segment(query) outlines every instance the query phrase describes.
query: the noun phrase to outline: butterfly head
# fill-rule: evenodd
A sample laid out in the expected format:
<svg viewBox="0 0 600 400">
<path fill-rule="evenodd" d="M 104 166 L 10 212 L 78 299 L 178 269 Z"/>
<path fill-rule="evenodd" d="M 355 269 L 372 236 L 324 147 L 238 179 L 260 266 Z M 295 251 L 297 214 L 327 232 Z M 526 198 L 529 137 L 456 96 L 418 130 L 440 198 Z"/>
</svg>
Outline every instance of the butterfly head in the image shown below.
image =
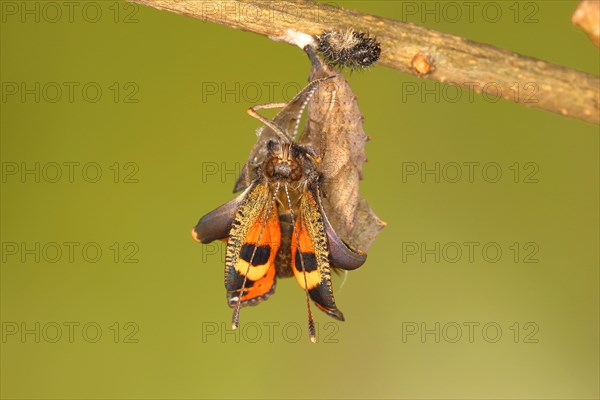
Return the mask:
<svg viewBox="0 0 600 400">
<path fill-rule="evenodd" d="M 268 144 L 269 157 L 265 160 L 264 170 L 267 177 L 272 180 L 292 182 L 300 180 L 303 175 L 303 169 L 301 164 L 299 161 L 299 150 L 297 145 L 293 144 L 280 142 L 271 140 Z"/>
</svg>

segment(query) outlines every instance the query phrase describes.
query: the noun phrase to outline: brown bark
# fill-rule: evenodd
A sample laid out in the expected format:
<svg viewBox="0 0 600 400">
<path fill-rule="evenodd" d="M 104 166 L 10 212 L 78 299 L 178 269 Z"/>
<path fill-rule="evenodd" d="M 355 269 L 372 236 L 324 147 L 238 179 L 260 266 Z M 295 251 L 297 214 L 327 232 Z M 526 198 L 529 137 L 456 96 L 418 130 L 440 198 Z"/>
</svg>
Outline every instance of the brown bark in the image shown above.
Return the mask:
<svg viewBox="0 0 600 400">
<path fill-rule="evenodd" d="M 379 64 L 411 74 L 445 83 L 456 84 L 479 92 L 483 91 L 524 105 L 543 109 L 600 125 L 600 78 L 580 71 L 563 67 L 453 35 L 431 30 L 412 24 L 370 15 L 329 5 L 306 0 L 276 0 L 129 0 L 134 2 L 260 34 L 275 40 L 285 40 L 288 29 L 314 36 L 333 30 L 341 30 L 351 27 L 357 31 L 370 33 L 380 41 L 382 50 Z M 423 74 L 423 56 L 430 68 Z M 415 56 L 420 62 L 415 66 Z"/>
</svg>

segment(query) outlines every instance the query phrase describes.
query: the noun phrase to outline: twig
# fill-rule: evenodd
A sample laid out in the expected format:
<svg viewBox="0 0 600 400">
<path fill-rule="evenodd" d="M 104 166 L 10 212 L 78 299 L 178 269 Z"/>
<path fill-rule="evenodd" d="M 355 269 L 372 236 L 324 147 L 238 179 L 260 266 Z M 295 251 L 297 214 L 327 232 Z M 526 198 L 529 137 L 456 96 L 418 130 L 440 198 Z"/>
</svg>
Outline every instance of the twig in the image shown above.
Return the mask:
<svg viewBox="0 0 600 400">
<path fill-rule="evenodd" d="M 600 47 L 600 0 L 582 0 L 572 17 L 572 22 L 586 32 L 596 46 Z"/>
<path fill-rule="evenodd" d="M 600 78 L 580 71 L 563 67 L 484 44 L 478 43 L 456 36 L 427 29 L 410 23 L 406 23 L 306 0 L 206 0 L 129 0 L 134 2 L 260 34 L 275 40 L 289 41 L 289 30 L 315 36 L 331 30 L 341 30 L 351 27 L 358 31 L 371 33 L 381 42 L 382 52 L 379 64 L 411 74 L 445 83 L 466 87 L 479 93 L 483 92 L 532 107 L 543 109 L 600 125 Z"/>
</svg>

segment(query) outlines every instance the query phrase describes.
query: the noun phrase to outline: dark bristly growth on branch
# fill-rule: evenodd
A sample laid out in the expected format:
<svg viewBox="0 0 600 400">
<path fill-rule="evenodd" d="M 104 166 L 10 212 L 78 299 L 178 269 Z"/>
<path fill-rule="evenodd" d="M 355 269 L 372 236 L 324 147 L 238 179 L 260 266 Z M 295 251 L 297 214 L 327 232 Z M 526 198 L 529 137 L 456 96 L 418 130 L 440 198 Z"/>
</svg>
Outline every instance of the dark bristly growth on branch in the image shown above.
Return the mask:
<svg viewBox="0 0 600 400">
<path fill-rule="evenodd" d="M 478 92 L 486 91 L 493 95 L 501 94 L 502 98 L 531 107 L 539 108 L 600 125 L 600 78 L 580 71 L 563 67 L 492 46 L 475 42 L 456 36 L 431 30 L 412 24 L 379 17 L 308 0 L 129 0 L 134 2 L 260 34 L 275 40 L 291 42 L 290 32 L 301 33 L 316 37 L 328 31 L 344 32 L 349 28 L 376 37 L 381 44 L 381 56 L 378 64 L 431 80 L 459 85 Z M 426 58 L 426 64 L 433 66 L 425 75 L 415 67 L 413 61 L 420 54 Z M 534 100 L 531 95 L 531 87 L 535 92 Z"/>
<path fill-rule="evenodd" d="M 349 29 L 344 32 L 327 32 L 316 37 L 318 44 L 317 50 L 321 53 L 329 65 L 337 66 L 342 68 L 347 67 L 354 70 L 369 67 L 379 59 L 381 51 L 380 44 L 375 38 L 371 37 L 366 33 L 358 32 Z"/>
</svg>

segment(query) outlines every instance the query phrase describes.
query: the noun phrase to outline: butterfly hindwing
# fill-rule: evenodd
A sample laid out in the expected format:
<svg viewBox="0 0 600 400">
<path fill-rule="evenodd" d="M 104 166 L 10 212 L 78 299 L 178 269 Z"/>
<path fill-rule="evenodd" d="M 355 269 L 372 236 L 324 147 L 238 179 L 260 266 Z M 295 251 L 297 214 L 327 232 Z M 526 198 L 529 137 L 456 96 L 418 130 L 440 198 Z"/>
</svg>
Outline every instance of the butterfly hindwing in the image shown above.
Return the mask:
<svg viewBox="0 0 600 400">
<path fill-rule="evenodd" d="M 367 254 L 359 250 L 351 248 L 344 242 L 340 238 L 330 223 L 321 204 L 320 208 L 323 219 L 325 231 L 328 241 L 330 259 L 332 267 L 347 270 L 353 270 L 358 268 L 364 264 L 367 258 Z"/>
<path fill-rule="evenodd" d="M 241 296 L 241 306 L 256 304 L 266 299 L 274 292 L 276 272 L 275 267 L 275 258 L 281 242 L 281 234 L 278 216 L 277 205 L 273 198 L 268 184 L 254 182 L 248 190 L 240 203 L 232 223 L 226 250 L 225 276 L 228 304 L 233 307 Z M 244 285 L 243 293 L 240 292 Z"/>
<path fill-rule="evenodd" d="M 215 240 L 227 240 L 234 220 L 237 212 L 240 206 L 247 194 L 252 188 L 249 187 L 241 194 L 234 199 L 203 216 L 192 230 L 192 236 L 195 240 L 204 244 L 209 243 Z"/>
<path fill-rule="evenodd" d="M 302 195 L 291 241 L 291 258 L 292 270 L 297 281 L 303 289 L 307 289 L 311 298 L 320 309 L 338 320 L 344 320 L 342 312 L 337 309 L 334 298 L 332 289 L 328 242 L 323 217 L 318 202 L 318 192 L 308 189 Z"/>
</svg>

